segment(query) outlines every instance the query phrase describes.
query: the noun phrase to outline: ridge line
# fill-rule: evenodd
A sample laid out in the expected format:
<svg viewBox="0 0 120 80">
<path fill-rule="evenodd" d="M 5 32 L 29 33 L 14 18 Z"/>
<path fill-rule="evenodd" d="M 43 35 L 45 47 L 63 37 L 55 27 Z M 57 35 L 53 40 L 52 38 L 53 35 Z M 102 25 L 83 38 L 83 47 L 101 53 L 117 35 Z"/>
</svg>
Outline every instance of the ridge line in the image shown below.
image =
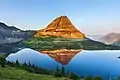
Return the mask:
<svg viewBox="0 0 120 80">
<path fill-rule="evenodd" d="M 56 25 L 57 27 L 55 28 L 55 32 L 58 27 L 58 24 L 59 25 L 62 18 L 62 17 L 61 15 L 60 19 Z"/>
</svg>

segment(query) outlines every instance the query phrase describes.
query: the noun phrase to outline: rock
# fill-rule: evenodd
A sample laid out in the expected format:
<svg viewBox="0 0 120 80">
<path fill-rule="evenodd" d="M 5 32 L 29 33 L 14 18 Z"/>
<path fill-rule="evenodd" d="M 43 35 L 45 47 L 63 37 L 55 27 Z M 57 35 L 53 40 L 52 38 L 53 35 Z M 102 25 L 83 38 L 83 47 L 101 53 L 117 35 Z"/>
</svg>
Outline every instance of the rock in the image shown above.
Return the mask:
<svg viewBox="0 0 120 80">
<path fill-rule="evenodd" d="M 42 29 L 38 31 L 37 32 L 34 36 L 36 37 L 45 36 L 55 36 L 69 38 L 84 38 L 85 36 L 85 35 L 75 28 L 73 24 L 71 22 L 67 17 L 68 16 L 62 16 L 57 18 L 44 29 Z"/>
</svg>

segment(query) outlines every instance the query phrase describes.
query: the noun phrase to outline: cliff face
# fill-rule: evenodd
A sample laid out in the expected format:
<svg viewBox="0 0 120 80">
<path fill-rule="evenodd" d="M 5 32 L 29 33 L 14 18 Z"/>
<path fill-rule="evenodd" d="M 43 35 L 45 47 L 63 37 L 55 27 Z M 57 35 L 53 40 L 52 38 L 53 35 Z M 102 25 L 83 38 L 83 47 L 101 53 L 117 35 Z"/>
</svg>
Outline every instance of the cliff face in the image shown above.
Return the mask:
<svg viewBox="0 0 120 80">
<path fill-rule="evenodd" d="M 35 37 L 46 36 L 56 36 L 68 38 L 84 38 L 85 36 L 85 35 L 75 28 L 73 24 L 71 22 L 67 17 L 68 16 L 62 16 L 57 18 L 53 21 L 53 22 L 48 25 L 45 29 L 40 30 L 34 35 Z"/>
</svg>

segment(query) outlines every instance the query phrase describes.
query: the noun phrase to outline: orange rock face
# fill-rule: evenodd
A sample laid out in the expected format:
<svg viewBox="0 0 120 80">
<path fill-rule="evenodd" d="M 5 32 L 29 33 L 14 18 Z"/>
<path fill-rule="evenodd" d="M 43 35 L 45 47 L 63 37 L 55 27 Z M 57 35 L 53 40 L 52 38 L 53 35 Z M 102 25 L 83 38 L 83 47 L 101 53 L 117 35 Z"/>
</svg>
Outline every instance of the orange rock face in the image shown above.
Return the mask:
<svg viewBox="0 0 120 80">
<path fill-rule="evenodd" d="M 75 55 L 81 51 L 83 50 L 73 50 L 61 49 L 62 50 L 58 50 L 44 51 L 40 51 L 41 53 L 46 54 L 47 54 L 55 60 L 63 65 L 67 65 Z"/>
<path fill-rule="evenodd" d="M 84 38 L 85 36 L 85 35 L 75 28 L 73 24 L 71 22 L 67 17 L 68 16 L 62 16 L 57 18 L 44 29 L 38 31 L 34 36 L 34 37 L 47 36 L 56 36 L 68 38 Z"/>
</svg>

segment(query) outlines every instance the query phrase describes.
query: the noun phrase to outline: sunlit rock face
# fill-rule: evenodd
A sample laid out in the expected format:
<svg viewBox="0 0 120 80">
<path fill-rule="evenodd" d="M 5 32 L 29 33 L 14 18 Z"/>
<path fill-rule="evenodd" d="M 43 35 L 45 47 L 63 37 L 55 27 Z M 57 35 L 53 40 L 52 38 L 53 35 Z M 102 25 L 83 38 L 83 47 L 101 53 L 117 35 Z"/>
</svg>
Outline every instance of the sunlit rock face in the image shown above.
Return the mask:
<svg viewBox="0 0 120 80">
<path fill-rule="evenodd" d="M 57 18 L 52 22 L 44 29 L 40 30 L 34 35 L 35 37 L 46 36 L 56 36 L 68 38 L 84 38 L 85 36 L 85 35 L 75 28 L 73 24 L 71 22 L 67 17 L 68 16 L 62 16 Z"/>
<path fill-rule="evenodd" d="M 44 51 L 40 51 L 40 53 L 47 54 L 55 60 L 63 65 L 67 65 L 72 59 L 75 55 L 82 51 L 83 50 L 71 50 L 63 49 L 59 49 L 61 50 L 56 50 Z"/>
</svg>

